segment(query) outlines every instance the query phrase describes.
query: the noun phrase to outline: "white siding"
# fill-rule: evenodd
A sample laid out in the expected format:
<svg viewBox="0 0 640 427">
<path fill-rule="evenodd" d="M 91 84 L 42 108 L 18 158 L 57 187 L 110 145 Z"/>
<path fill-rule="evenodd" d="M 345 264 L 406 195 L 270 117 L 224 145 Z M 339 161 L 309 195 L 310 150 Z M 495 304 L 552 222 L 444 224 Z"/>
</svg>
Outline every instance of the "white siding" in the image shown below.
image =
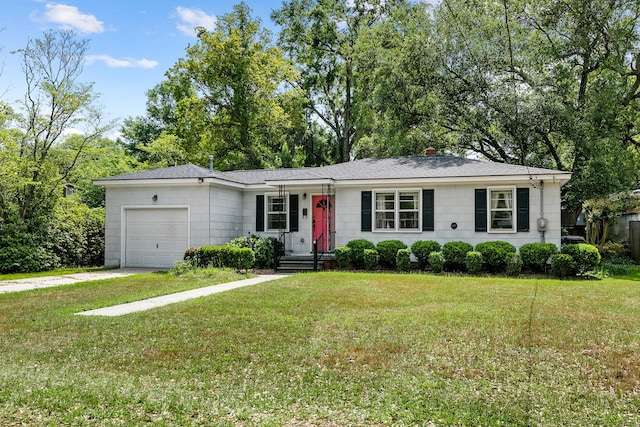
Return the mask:
<svg viewBox="0 0 640 427">
<path fill-rule="evenodd" d="M 279 237 L 277 232 L 256 232 L 256 195 L 277 192 L 277 189 L 246 190 L 195 183 L 191 185 L 173 186 L 159 185 L 121 186 L 106 186 L 105 266 L 122 266 L 123 209 L 136 207 L 169 206 L 180 206 L 189 208 L 189 228 L 190 246 L 195 247 L 210 244 L 222 244 L 242 235 L 258 234 L 262 236 Z M 501 240 L 509 242 L 518 248 L 525 243 L 541 241 L 541 235 L 537 230 L 536 221 L 540 214 L 540 188 L 530 186 L 529 203 L 530 232 L 493 233 L 475 232 L 475 215 L 474 190 L 495 185 L 491 182 L 470 185 L 460 184 L 422 186 L 414 184 L 407 188 L 416 189 L 421 188 L 434 190 L 435 212 L 435 232 L 361 232 L 361 192 L 379 189 L 403 189 L 391 185 L 383 187 L 349 186 L 335 186 L 335 246 L 341 246 L 354 239 L 364 238 L 376 243 L 384 240 L 399 239 L 409 246 L 417 240 L 435 240 L 442 244 L 456 240 L 464 241 L 474 245 L 482 241 Z M 285 243 L 287 251 L 298 253 L 309 253 L 312 249 L 312 195 L 322 195 L 323 190 L 321 186 L 311 187 L 289 187 L 285 189 L 289 195 L 297 194 L 299 198 L 299 231 L 285 233 Z M 560 184 L 549 181 L 544 185 L 544 214 L 548 221 L 548 230 L 545 235 L 545 241 L 560 246 Z M 518 187 L 524 187 L 529 183 L 510 183 Z M 455 230 L 450 227 L 453 222 L 458 223 Z M 303 209 L 307 209 L 307 216 L 303 215 Z M 157 201 L 151 200 L 157 194 Z"/>
<path fill-rule="evenodd" d="M 190 227 L 191 245 L 208 240 L 208 233 L 209 221 L 209 207 L 208 186 L 202 185 L 194 185 L 190 186 L 139 186 L 106 187 L 106 216 L 105 239 L 105 265 L 110 267 L 123 266 L 125 261 L 121 259 L 124 234 L 123 210 L 128 208 L 143 207 L 164 207 L 175 206 L 188 207 L 190 212 Z M 153 200 L 154 194 L 158 198 Z"/>
<path fill-rule="evenodd" d="M 243 198 L 240 190 L 218 187 L 211 187 L 209 192 L 211 209 L 209 218 L 210 236 L 207 244 L 217 245 L 226 243 L 231 240 L 242 235 L 242 212 Z M 206 243 L 202 243 L 192 246 L 199 246 Z"/>
<path fill-rule="evenodd" d="M 475 231 L 475 206 L 474 189 L 489 187 L 491 183 L 478 185 L 450 185 L 424 186 L 423 189 L 434 189 L 434 204 L 435 230 L 431 232 L 385 232 L 381 231 L 361 232 L 361 192 L 376 189 L 365 187 L 338 187 L 336 193 L 336 246 L 342 246 L 351 240 L 361 238 L 377 243 L 383 240 L 397 239 L 402 241 L 409 246 L 417 240 L 434 240 L 442 244 L 451 241 L 464 241 L 473 245 L 485 241 L 501 240 L 509 242 L 518 248 L 526 243 L 541 241 L 541 236 L 537 229 L 537 219 L 540 214 L 540 189 L 530 187 L 529 204 L 530 231 L 513 233 L 492 233 Z M 544 192 L 544 215 L 549 221 L 544 241 L 560 246 L 561 227 L 560 222 L 560 185 L 556 183 L 545 183 Z M 457 223 L 457 228 L 452 230 L 451 223 Z M 518 184 L 518 188 L 526 185 Z"/>
</svg>

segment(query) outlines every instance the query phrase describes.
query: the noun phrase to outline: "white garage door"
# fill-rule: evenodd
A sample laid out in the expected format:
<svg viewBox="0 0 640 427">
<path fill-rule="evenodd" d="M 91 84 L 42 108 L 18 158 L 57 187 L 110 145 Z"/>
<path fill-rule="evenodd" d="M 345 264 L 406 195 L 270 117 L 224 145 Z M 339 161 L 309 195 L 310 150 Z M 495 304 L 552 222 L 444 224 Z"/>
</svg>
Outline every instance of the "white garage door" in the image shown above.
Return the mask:
<svg viewBox="0 0 640 427">
<path fill-rule="evenodd" d="M 126 209 L 125 232 L 125 267 L 141 267 L 170 268 L 178 261 L 183 259 L 184 252 L 188 247 L 189 243 L 188 234 L 188 210 L 184 208 L 157 208 L 153 209 Z"/>
</svg>

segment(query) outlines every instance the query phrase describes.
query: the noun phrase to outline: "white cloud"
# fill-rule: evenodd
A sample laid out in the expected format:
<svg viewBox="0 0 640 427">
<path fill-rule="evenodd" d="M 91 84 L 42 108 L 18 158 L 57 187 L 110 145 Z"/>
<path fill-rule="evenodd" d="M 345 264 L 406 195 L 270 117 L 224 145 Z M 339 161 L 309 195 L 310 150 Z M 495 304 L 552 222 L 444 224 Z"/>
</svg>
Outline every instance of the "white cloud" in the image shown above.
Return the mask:
<svg viewBox="0 0 640 427">
<path fill-rule="evenodd" d="M 150 69 L 155 67 L 158 65 L 158 61 L 149 60 L 144 58 L 140 59 L 125 58 L 121 59 L 114 58 L 108 55 L 87 55 L 85 58 L 85 64 L 90 65 L 98 61 L 102 61 L 110 68 L 135 68 Z"/>
<path fill-rule="evenodd" d="M 45 7 L 44 19 L 48 22 L 52 22 L 61 25 L 62 28 L 74 30 L 83 34 L 98 33 L 102 33 L 104 30 L 103 22 L 98 20 L 94 15 L 87 14 L 80 12 L 78 7 L 61 4 L 46 4 Z"/>
<path fill-rule="evenodd" d="M 193 9 L 181 7 L 177 7 L 176 10 L 180 21 L 176 26 L 179 31 L 188 36 L 196 37 L 196 33 L 194 30 L 195 27 L 203 27 L 210 31 L 213 30 L 216 24 L 217 20 L 216 16 L 212 15 L 208 15 L 200 9 Z"/>
</svg>

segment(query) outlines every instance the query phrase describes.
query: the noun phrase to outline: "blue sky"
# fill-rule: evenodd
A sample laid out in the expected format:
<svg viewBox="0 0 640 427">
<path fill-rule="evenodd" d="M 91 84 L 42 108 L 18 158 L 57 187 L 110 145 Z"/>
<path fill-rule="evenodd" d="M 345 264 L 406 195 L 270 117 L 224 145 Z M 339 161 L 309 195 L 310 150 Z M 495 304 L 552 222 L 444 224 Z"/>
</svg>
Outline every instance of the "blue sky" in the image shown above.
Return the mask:
<svg viewBox="0 0 640 427">
<path fill-rule="evenodd" d="M 162 80 L 165 72 L 180 58 L 184 56 L 186 48 L 197 41 L 192 27 L 201 26 L 212 29 L 218 16 L 231 12 L 233 5 L 241 0 L 180 1 L 152 0 L 114 0 L 106 1 L 84 0 L 56 2 L 40 0 L 10 0 L 3 3 L 0 19 L 0 62 L 2 66 L 0 77 L 0 99 L 6 103 L 13 104 L 24 96 L 24 77 L 17 56 L 10 53 L 25 47 L 29 39 L 40 38 L 47 29 L 72 29 L 81 37 L 90 39 L 90 46 L 81 81 L 95 83 L 94 90 L 101 94 L 100 101 L 107 116 L 112 119 L 122 119 L 145 114 L 146 91 Z M 253 15 L 261 18 L 263 26 L 276 30 L 269 18 L 272 10 L 281 7 L 283 0 L 244 0 L 253 11 Z"/>
</svg>

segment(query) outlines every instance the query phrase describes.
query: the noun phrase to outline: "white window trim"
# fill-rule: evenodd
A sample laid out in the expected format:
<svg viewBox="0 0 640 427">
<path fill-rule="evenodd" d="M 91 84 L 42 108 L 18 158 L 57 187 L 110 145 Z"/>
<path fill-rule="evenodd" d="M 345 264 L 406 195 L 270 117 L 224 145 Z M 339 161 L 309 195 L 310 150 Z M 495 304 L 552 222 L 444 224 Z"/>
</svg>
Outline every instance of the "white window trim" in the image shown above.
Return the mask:
<svg viewBox="0 0 640 427">
<path fill-rule="evenodd" d="M 282 231 L 289 232 L 289 194 L 290 193 L 286 192 L 282 194 L 275 192 L 269 193 L 264 193 L 265 198 L 264 200 L 265 204 L 264 215 L 264 226 L 265 232 L 277 232 Z M 284 199 L 285 209 L 284 213 L 286 226 L 284 230 L 276 228 L 276 229 L 269 228 L 269 213 L 270 215 L 269 206 L 269 198 L 272 197 L 281 197 L 281 195 Z"/>
<path fill-rule="evenodd" d="M 380 233 L 420 233 L 422 230 L 422 189 L 416 188 L 409 188 L 405 189 L 377 189 L 373 190 L 372 203 L 372 231 Z M 400 228 L 400 193 L 417 193 L 417 208 L 418 224 L 417 228 L 405 229 Z M 376 213 L 379 211 L 376 209 L 377 193 L 394 193 L 394 222 L 395 228 L 377 228 Z"/>
<path fill-rule="evenodd" d="M 487 187 L 487 232 L 496 234 L 497 233 L 517 233 L 517 195 L 516 186 L 496 186 L 492 187 Z M 512 195 L 512 206 L 511 210 L 512 214 L 512 229 L 492 229 L 491 224 L 492 211 L 491 204 L 491 195 L 492 191 L 511 191 Z"/>
</svg>

